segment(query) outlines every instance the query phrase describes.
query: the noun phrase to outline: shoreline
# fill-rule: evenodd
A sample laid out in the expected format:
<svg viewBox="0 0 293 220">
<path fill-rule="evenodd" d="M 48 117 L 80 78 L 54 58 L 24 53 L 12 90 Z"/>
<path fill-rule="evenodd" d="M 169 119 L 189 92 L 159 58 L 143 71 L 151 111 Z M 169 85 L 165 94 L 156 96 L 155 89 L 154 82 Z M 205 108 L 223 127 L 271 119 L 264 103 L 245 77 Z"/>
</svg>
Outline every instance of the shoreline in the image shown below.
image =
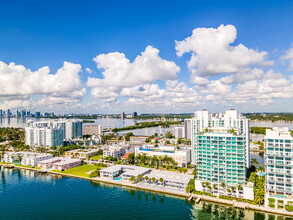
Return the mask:
<svg viewBox="0 0 293 220">
<path fill-rule="evenodd" d="M 27 170 L 29 170 L 41 173 L 47 173 L 52 174 L 81 179 L 92 181 L 100 182 L 114 185 L 123 186 L 144 190 L 156 192 L 166 194 L 183 197 L 184 198 L 188 198 L 192 195 L 194 197 L 201 197 L 202 200 L 205 201 L 221 204 L 231 206 L 233 207 L 235 201 L 231 200 L 227 200 L 215 197 L 211 197 L 206 195 L 188 194 L 184 193 L 178 193 L 161 190 L 156 189 L 152 189 L 139 186 L 129 183 L 115 182 L 112 180 L 103 179 L 99 178 L 93 178 L 85 177 L 69 174 L 50 171 L 46 171 L 38 169 L 33 168 L 23 167 L 11 164 L 0 164 L 1 167 L 12 168 Z M 293 217 L 293 212 L 289 212 L 286 210 L 277 209 L 269 208 L 262 206 L 254 205 L 247 203 L 241 202 L 237 202 L 239 205 L 239 203 L 244 205 L 248 208 L 245 210 L 251 210 L 274 214 L 278 215 L 287 216 Z"/>
</svg>

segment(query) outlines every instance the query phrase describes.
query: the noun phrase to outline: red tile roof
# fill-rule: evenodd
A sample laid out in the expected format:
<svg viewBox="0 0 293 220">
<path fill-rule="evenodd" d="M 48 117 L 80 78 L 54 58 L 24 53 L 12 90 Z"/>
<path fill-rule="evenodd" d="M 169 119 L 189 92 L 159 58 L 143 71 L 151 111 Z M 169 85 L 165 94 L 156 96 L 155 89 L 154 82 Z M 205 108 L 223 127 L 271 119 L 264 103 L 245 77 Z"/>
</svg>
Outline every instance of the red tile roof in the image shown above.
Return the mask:
<svg viewBox="0 0 293 220">
<path fill-rule="evenodd" d="M 127 159 L 128 157 L 131 153 L 127 153 L 120 158 L 124 158 Z"/>
</svg>

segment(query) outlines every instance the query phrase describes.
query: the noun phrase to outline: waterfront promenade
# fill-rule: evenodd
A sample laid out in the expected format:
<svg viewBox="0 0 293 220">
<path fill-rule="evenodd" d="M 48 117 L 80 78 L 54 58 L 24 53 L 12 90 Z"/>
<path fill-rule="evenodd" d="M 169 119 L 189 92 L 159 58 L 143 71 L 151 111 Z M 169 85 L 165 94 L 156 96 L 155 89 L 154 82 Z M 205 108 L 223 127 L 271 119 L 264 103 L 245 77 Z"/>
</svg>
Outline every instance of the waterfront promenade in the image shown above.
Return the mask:
<svg viewBox="0 0 293 220">
<path fill-rule="evenodd" d="M 85 177 L 69 174 L 58 172 L 51 171 L 47 170 L 46 171 L 38 169 L 23 167 L 18 166 L 14 166 L 14 168 L 18 169 L 22 169 L 29 170 L 37 172 L 53 174 L 82 179 L 93 181 L 101 182 L 111 184 L 134 188 L 142 190 L 147 190 L 162 193 L 179 196 L 183 197 L 188 198 L 192 195 L 194 199 L 195 198 L 201 197 L 202 200 L 231 206 L 234 206 L 235 202 L 235 201 L 218 198 L 205 195 L 200 195 L 187 193 L 182 191 L 177 191 L 169 188 L 157 186 L 146 186 L 143 184 L 134 184 L 129 182 L 123 181 L 118 181 L 106 178 L 99 177 L 93 178 Z M 245 206 L 248 210 L 252 210 L 264 212 L 277 214 L 280 215 L 293 216 L 293 212 L 289 212 L 285 210 L 270 208 L 269 208 L 262 206 L 254 205 L 242 202 L 237 202 L 238 206 Z M 0 166 L 7 167 L 9 167 L 9 164 L 0 164 Z"/>
</svg>

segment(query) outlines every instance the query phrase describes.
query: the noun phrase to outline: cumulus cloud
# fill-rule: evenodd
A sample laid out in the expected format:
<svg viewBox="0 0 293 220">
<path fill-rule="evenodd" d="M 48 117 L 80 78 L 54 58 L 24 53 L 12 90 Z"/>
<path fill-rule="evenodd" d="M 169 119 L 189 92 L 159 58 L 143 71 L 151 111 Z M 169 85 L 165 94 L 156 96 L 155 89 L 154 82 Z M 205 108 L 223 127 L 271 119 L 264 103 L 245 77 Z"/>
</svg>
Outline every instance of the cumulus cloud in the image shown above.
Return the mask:
<svg viewBox="0 0 293 220">
<path fill-rule="evenodd" d="M 64 93 L 72 92 L 76 90 L 80 90 L 82 85 L 81 81 L 78 74 L 81 70 L 81 66 L 79 64 L 75 64 L 67 62 L 64 62 L 63 67 L 58 70 L 56 74 L 50 74 L 49 67 L 43 67 L 36 71 L 32 71 L 28 69 L 21 65 L 16 65 L 15 63 L 11 63 L 8 65 L 5 63 L 0 61 L 0 96 L 19 96 L 39 94 Z"/>
<path fill-rule="evenodd" d="M 259 51 L 247 48 L 242 44 L 235 46 L 232 45 L 237 37 L 237 29 L 232 25 L 221 25 L 217 28 L 200 28 L 194 29 L 192 35 L 181 41 L 175 41 L 177 54 L 180 58 L 184 53 L 191 53 L 191 58 L 188 62 L 188 67 L 192 74 L 191 78 L 194 83 L 200 81 L 199 84 L 203 81 L 198 77 L 205 77 L 223 74 L 230 74 L 242 72 L 250 72 L 251 67 L 272 65 L 273 61 L 266 61 L 268 53 L 264 51 Z"/>
<path fill-rule="evenodd" d="M 281 59 L 283 60 L 287 60 L 289 61 L 289 65 L 288 70 L 291 70 L 289 71 L 293 70 L 293 47 L 291 48 L 287 51 L 286 52 L 282 57 L 281 55 Z"/>
<path fill-rule="evenodd" d="M 159 50 L 151 46 L 147 46 L 144 52 L 137 56 L 133 62 L 126 58 L 125 54 L 117 52 L 105 54 L 101 54 L 93 59 L 97 64 L 97 68 L 103 70 L 102 72 L 103 78 L 97 78 L 89 77 L 87 82 L 87 86 L 92 87 L 106 87 L 110 90 L 117 92 L 122 90 L 122 88 L 135 86 L 148 83 L 153 82 L 157 80 L 172 80 L 177 79 L 177 75 L 180 71 L 180 68 L 173 62 L 162 59 L 159 55 Z"/>
<path fill-rule="evenodd" d="M 93 72 L 90 68 L 89 69 L 88 67 L 84 70 L 90 74 Z"/>
<path fill-rule="evenodd" d="M 1 104 L 2 108 L 33 108 L 37 109 L 58 107 L 63 109 L 69 106 L 69 103 L 78 103 L 86 93 L 86 89 L 82 87 L 82 82 L 79 76 L 79 72 L 81 71 L 81 65 L 68 62 L 64 62 L 63 66 L 54 74 L 50 73 L 49 67 L 46 66 L 41 68 L 36 71 L 32 71 L 21 65 L 17 65 L 14 63 L 7 64 L 0 61 L 0 100 L 2 100 Z M 38 98 L 32 98 L 36 96 Z"/>
<path fill-rule="evenodd" d="M 162 98 L 165 94 L 165 90 L 160 88 L 158 84 L 146 84 L 144 85 L 140 85 L 128 88 L 123 88 L 120 94 L 121 95 L 127 97 L 138 97 L 150 100 L 151 99 Z"/>
</svg>

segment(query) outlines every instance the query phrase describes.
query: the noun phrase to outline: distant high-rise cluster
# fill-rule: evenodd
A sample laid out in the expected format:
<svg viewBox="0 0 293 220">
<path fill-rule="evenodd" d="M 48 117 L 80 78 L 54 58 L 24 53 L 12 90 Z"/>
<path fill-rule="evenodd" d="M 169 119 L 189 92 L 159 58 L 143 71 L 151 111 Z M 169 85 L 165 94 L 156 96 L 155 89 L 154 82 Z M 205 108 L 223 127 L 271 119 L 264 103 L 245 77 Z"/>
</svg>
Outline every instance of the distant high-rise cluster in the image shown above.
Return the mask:
<svg viewBox="0 0 293 220">
<path fill-rule="evenodd" d="M 0 109 L 0 118 L 3 117 L 9 118 L 10 117 L 16 117 L 18 118 L 23 117 L 21 118 L 29 117 L 33 117 L 50 116 L 55 116 L 54 112 L 49 112 L 51 113 L 46 112 L 42 114 L 39 112 L 32 113 L 28 110 L 23 109 L 21 110 L 16 110 L 15 113 L 12 113 L 10 109 L 4 110 Z"/>
</svg>

